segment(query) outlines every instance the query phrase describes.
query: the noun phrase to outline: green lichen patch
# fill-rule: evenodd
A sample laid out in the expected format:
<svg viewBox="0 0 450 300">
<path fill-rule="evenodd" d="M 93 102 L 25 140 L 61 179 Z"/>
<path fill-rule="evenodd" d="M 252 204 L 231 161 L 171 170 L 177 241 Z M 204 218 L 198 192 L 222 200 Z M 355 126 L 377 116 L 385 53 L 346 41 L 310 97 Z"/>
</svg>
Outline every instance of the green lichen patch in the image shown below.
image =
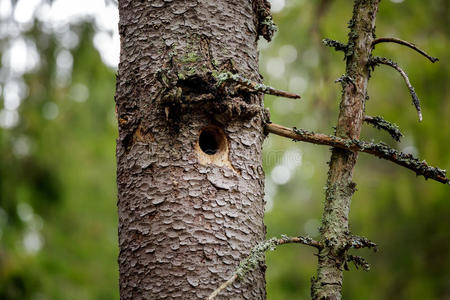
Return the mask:
<svg viewBox="0 0 450 300">
<path fill-rule="evenodd" d="M 269 43 L 272 38 L 274 33 L 277 29 L 277 27 L 273 21 L 270 9 L 271 6 L 269 1 L 265 0 L 252 0 L 253 9 L 257 17 L 256 26 L 258 36 L 263 36 Z"/>
<path fill-rule="evenodd" d="M 277 30 L 278 29 L 272 18 L 272 16 L 266 16 L 262 21 L 260 24 L 261 24 L 261 35 L 269 42 L 270 42 L 273 36 L 273 35 Z"/>
<path fill-rule="evenodd" d="M 181 57 L 180 61 L 185 64 L 186 63 L 192 63 L 197 62 L 201 58 L 197 53 L 196 51 L 189 51 L 191 52 L 187 52 L 184 56 Z"/>
<path fill-rule="evenodd" d="M 264 255 L 266 251 L 270 250 L 274 250 L 278 244 L 277 238 L 272 238 L 262 242 L 256 245 L 251 251 L 249 256 L 245 260 L 241 261 L 235 273 L 236 273 L 239 279 L 244 279 L 246 274 L 251 271 L 255 269 L 260 263 L 264 262 Z"/>
</svg>

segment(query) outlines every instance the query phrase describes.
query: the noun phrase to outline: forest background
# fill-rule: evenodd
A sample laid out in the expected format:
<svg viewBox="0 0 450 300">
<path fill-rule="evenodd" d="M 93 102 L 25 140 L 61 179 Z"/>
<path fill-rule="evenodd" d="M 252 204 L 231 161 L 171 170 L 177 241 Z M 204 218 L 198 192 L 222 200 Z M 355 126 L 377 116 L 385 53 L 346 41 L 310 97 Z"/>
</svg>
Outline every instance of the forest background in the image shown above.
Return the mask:
<svg viewBox="0 0 450 300">
<path fill-rule="evenodd" d="M 110 0 L 12 0 L 0 0 L 0 299 L 118 299 L 117 226 L 115 171 L 115 142 L 117 127 L 114 109 L 115 75 L 119 50 L 117 27 L 118 14 L 115 2 Z M 350 222 L 353 233 L 365 236 L 378 243 L 380 251 L 376 253 L 359 249 L 371 264 L 371 272 L 353 271 L 345 274 L 344 299 L 450 299 L 450 195 L 448 186 L 416 177 L 411 171 L 362 153 L 353 176 L 358 188 L 351 207 Z M 380 115 L 399 126 L 406 137 L 398 144 L 389 135 L 364 125 L 362 139 L 382 141 L 400 150 L 416 155 L 441 168 L 450 169 L 450 17 L 449 0 L 383 0 L 380 5 L 377 21 L 377 35 L 401 38 L 413 42 L 441 60 L 434 65 L 412 50 L 393 44 L 378 44 L 375 54 L 393 59 L 406 70 L 422 102 L 424 121 L 419 123 L 407 89 L 398 73 L 388 67 L 380 67 L 372 74 L 366 111 L 370 116 Z M 343 54 L 326 47 L 320 42 L 325 37 L 347 42 L 347 23 L 352 13 L 352 0 L 272 0 L 272 12 L 279 29 L 271 43 L 260 40 L 260 71 L 269 85 L 301 94 L 303 100 L 289 100 L 266 96 L 265 104 L 270 110 L 274 123 L 331 134 L 336 120 L 341 87 L 333 81 L 344 73 Z M 266 175 L 266 212 L 267 238 L 282 234 L 318 237 L 329 153 L 328 147 L 293 142 L 271 135 L 264 143 L 264 167 Z M 310 283 L 317 263 L 313 250 L 296 245 L 287 245 L 267 254 L 267 299 L 308 299 Z"/>
</svg>

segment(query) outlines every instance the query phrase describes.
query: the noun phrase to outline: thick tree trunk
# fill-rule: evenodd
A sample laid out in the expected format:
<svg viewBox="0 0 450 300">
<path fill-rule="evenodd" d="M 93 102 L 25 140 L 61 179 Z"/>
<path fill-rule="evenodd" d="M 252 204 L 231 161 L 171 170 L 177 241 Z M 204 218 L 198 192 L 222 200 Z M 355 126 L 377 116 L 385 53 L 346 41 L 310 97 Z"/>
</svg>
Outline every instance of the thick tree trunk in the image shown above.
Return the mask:
<svg viewBox="0 0 450 300">
<path fill-rule="evenodd" d="M 191 299 L 204 298 L 221 283 L 232 275 L 238 264 L 265 235 L 263 220 L 263 173 L 261 159 L 261 145 L 264 138 L 263 128 L 262 97 L 238 91 L 232 96 L 217 87 L 213 75 L 224 71 L 236 72 L 255 81 L 260 80 L 256 44 L 259 28 L 256 1 L 241 0 L 233 1 L 157 1 L 119 0 L 121 47 L 120 63 L 117 78 L 116 104 L 119 122 L 119 137 L 117 141 L 117 180 L 118 186 L 120 299 L 164 299 L 168 298 Z M 236 283 L 220 295 L 224 299 L 265 299 L 264 265 L 256 270 L 249 275 L 248 283 Z"/>
<path fill-rule="evenodd" d="M 358 156 L 357 152 L 333 148 L 330 164 L 321 230 L 321 237 L 324 247 L 319 251 L 317 278 L 313 280 L 312 293 L 312 299 L 341 299 L 341 294 L 344 266 L 347 259 L 347 251 L 351 246 L 353 238 L 349 231 L 348 219 L 351 201 L 356 185 L 352 180 L 352 173 Z M 369 68 L 369 61 L 372 49 L 371 45 L 375 35 L 375 21 L 379 0 L 355 0 L 353 16 L 349 24 L 350 30 L 346 53 L 346 75 L 341 78 L 343 90 L 338 121 L 336 128 L 336 136 L 347 139 L 359 139 L 362 123 L 364 119 L 364 112 L 367 93 L 367 85 L 370 73 Z"/>
</svg>

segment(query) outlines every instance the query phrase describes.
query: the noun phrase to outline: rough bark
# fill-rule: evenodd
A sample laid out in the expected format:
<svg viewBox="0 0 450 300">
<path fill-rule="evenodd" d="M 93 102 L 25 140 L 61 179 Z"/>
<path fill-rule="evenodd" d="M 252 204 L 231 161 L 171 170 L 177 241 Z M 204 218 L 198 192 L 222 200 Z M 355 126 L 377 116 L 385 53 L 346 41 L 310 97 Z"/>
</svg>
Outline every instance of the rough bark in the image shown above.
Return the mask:
<svg viewBox="0 0 450 300">
<path fill-rule="evenodd" d="M 121 47 L 120 63 L 117 78 L 116 104 L 119 123 L 119 136 L 117 142 L 117 182 L 118 186 L 120 299 L 203 299 L 222 282 L 230 277 L 255 244 L 264 239 L 265 229 L 263 222 L 263 172 L 261 160 L 261 145 L 264 137 L 263 128 L 262 97 L 240 91 L 231 96 L 217 86 L 213 76 L 215 72 L 233 72 L 255 81 L 260 81 L 256 43 L 259 34 L 270 34 L 270 30 L 261 19 L 261 12 L 267 12 L 267 3 L 263 1 L 210 1 L 206 0 L 188 1 L 149 1 L 119 0 Z M 236 282 L 219 296 L 223 299 L 265 299 L 264 265 L 261 266 L 249 275 L 248 282 Z M 205 133 L 203 140 L 199 142 L 201 132 Z"/>
<path fill-rule="evenodd" d="M 319 252 L 317 278 L 313 278 L 312 293 L 312 299 L 341 299 L 341 294 L 344 266 L 347 259 L 347 252 L 351 238 L 349 231 L 348 218 L 352 195 L 355 190 L 355 184 L 352 180 L 353 169 L 356 162 L 358 153 L 333 147 L 330 163 L 321 229 L 321 240 L 324 246 Z M 341 80 L 343 89 L 338 120 L 336 128 L 336 136 L 347 139 L 359 139 L 362 123 L 364 119 L 364 111 L 367 92 L 367 84 L 369 77 L 369 61 L 374 37 L 375 21 L 379 0 L 355 0 L 353 16 L 349 24 L 350 31 L 348 43 L 346 47 L 346 73 Z"/>
</svg>

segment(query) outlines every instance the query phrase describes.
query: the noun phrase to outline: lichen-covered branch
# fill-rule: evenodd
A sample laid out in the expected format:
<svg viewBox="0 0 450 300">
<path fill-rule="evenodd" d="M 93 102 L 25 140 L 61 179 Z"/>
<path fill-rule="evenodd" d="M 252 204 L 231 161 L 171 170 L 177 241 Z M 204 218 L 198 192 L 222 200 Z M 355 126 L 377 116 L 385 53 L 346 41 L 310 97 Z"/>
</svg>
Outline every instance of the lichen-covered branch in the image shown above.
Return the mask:
<svg viewBox="0 0 450 300">
<path fill-rule="evenodd" d="M 234 82 L 237 86 L 237 88 L 245 90 L 249 92 L 258 93 L 258 92 L 287 98 L 296 99 L 302 98 L 299 95 L 292 93 L 276 89 L 266 85 L 252 81 L 246 78 L 245 78 L 238 74 L 234 74 L 230 72 L 224 72 L 214 75 L 217 81 L 217 86 L 220 87 L 226 82 Z"/>
<path fill-rule="evenodd" d="M 307 142 L 315 144 L 324 145 L 355 152 L 365 152 L 390 161 L 414 171 L 418 175 L 422 175 L 427 179 L 429 178 L 445 184 L 449 184 L 449 180 L 446 176 L 446 171 L 435 167 L 429 166 L 425 161 L 421 161 L 410 154 L 403 153 L 390 147 L 383 143 L 370 143 L 354 139 L 344 139 L 336 136 L 317 133 L 301 129 L 292 129 L 272 123 L 266 125 L 266 130 L 271 133 L 293 139 L 293 140 Z"/>
<path fill-rule="evenodd" d="M 216 296 L 220 294 L 220 292 L 224 290 L 238 279 L 238 277 L 237 273 L 234 273 L 233 276 L 223 283 L 215 290 L 208 296 L 207 300 L 211 300 L 215 299 Z"/>
<path fill-rule="evenodd" d="M 372 43 L 372 45 L 373 49 L 376 45 L 380 43 L 384 43 L 388 42 L 395 43 L 406 46 L 416 51 L 427 58 L 428 59 L 433 63 L 439 61 L 439 59 L 431 56 L 424 51 L 419 48 L 414 44 L 397 38 L 391 37 L 382 37 L 384 38 L 379 38 L 375 39 Z"/>
<path fill-rule="evenodd" d="M 347 241 L 345 249 L 357 249 L 366 248 L 374 250 L 376 252 L 378 251 L 377 246 L 375 243 L 364 237 L 356 236 L 352 236 L 350 235 Z"/>
<path fill-rule="evenodd" d="M 349 46 L 341 42 L 327 38 L 322 40 L 323 44 L 326 46 L 334 48 L 337 51 L 341 51 L 346 52 Z"/>
<path fill-rule="evenodd" d="M 284 235 L 280 238 L 272 238 L 268 240 L 262 242 L 256 245 L 251 251 L 248 257 L 242 261 L 240 263 L 234 274 L 225 282 L 221 285 L 208 296 L 207 300 L 211 300 L 215 298 L 218 294 L 229 286 L 237 280 L 241 280 L 245 278 L 245 275 L 253 270 L 258 265 L 264 261 L 264 255 L 266 251 L 271 250 L 275 250 L 277 246 L 285 244 L 293 244 L 293 243 L 306 245 L 311 246 L 318 249 L 322 249 L 322 245 L 318 242 L 309 237 L 304 237 L 300 236 L 296 237 L 289 237 Z"/>
<path fill-rule="evenodd" d="M 409 90 L 410 94 L 412 98 L 412 101 L 417 111 L 419 119 L 419 121 L 422 121 L 422 114 L 420 105 L 420 101 L 415 91 L 413 86 L 412 86 L 406 73 L 402 68 L 398 66 L 398 64 L 389 59 L 382 57 L 373 57 L 369 62 L 373 69 L 376 65 L 383 64 L 391 67 L 397 70 L 401 75 L 403 77 L 406 84 Z"/>
<path fill-rule="evenodd" d="M 393 123 L 390 123 L 380 116 L 376 116 L 374 117 L 365 115 L 364 119 L 364 123 L 365 122 L 380 130 L 384 130 L 390 134 L 393 139 L 399 142 L 403 135 L 397 125 Z"/>
<path fill-rule="evenodd" d="M 363 268 L 364 271 L 368 271 L 370 270 L 370 266 L 368 262 L 362 257 L 348 254 L 346 258 L 346 261 L 344 265 L 344 269 L 347 271 L 349 271 L 348 262 L 353 262 L 356 268 L 360 267 Z"/>
</svg>

